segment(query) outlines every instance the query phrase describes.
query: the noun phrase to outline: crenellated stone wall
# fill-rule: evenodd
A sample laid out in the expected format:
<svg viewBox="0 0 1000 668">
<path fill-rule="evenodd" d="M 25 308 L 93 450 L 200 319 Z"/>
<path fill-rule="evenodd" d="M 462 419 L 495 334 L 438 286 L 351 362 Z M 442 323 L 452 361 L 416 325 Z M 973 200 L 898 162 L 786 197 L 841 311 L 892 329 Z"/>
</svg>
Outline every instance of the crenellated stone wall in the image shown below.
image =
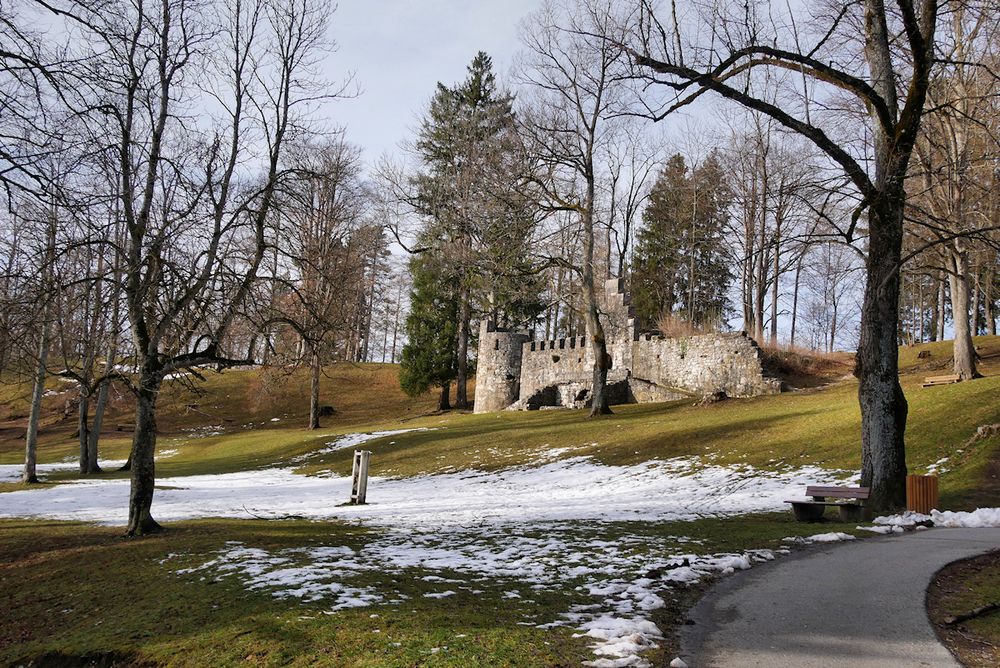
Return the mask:
<svg viewBox="0 0 1000 668">
<path fill-rule="evenodd" d="M 745 333 L 708 334 L 681 338 L 666 338 L 656 333 L 640 334 L 638 322 L 620 280 L 607 281 L 602 301 L 602 319 L 612 363 L 608 378 L 609 392 L 612 403 L 667 401 L 694 395 L 699 396 L 721 392 L 731 397 L 749 397 L 780 392 L 780 381 L 765 375 L 758 347 Z M 583 407 L 589 399 L 593 370 L 593 348 L 587 336 L 545 341 L 532 341 L 527 333 L 502 330 L 485 321 L 481 326 L 475 407 L 477 413 L 513 408 L 529 409 L 550 406 Z"/>
</svg>

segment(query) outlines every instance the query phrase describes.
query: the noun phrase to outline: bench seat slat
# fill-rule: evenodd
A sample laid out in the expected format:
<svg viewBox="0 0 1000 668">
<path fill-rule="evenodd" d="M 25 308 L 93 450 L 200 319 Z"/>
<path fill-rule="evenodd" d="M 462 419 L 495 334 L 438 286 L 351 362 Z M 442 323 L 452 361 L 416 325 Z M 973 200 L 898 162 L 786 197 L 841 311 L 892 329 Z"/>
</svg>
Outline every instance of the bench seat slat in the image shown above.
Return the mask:
<svg viewBox="0 0 1000 668">
<path fill-rule="evenodd" d="M 806 496 L 843 498 L 866 499 L 870 496 L 870 488 L 860 487 L 856 488 L 840 487 L 811 487 L 806 488 Z"/>
<path fill-rule="evenodd" d="M 847 501 L 816 501 L 812 499 L 794 499 L 783 501 L 786 503 L 795 504 L 814 505 L 837 506 L 859 506 L 863 504 Z"/>
</svg>

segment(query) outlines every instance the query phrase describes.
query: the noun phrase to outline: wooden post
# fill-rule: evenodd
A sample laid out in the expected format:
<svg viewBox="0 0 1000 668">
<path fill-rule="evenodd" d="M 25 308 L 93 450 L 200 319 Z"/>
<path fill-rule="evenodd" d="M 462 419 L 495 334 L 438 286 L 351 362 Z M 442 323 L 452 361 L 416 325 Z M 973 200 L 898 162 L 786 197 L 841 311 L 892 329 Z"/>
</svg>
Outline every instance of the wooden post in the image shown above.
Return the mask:
<svg viewBox="0 0 1000 668">
<path fill-rule="evenodd" d="M 350 501 L 353 504 L 361 505 L 366 503 L 366 497 L 369 463 L 371 452 L 355 450 L 354 455 L 352 477 L 352 489 Z"/>
<path fill-rule="evenodd" d="M 912 511 L 928 515 L 932 509 L 937 509 L 939 504 L 938 491 L 938 477 L 931 475 L 908 475 L 906 479 L 906 486 L 907 508 Z"/>
</svg>

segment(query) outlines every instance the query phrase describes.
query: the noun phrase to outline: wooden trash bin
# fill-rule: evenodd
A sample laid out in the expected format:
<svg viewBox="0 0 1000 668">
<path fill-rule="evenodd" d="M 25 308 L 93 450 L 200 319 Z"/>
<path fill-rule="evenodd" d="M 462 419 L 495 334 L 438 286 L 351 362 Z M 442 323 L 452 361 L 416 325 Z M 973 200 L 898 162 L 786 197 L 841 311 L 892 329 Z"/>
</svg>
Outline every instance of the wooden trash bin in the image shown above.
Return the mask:
<svg viewBox="0 0 1000 668">
<path fill-rule="evenodd" d="M 939 504 L 938 489 L 938 477 L 934 475 L 908 475 L 906 479 L 906 488 L 907 508 L 912 511 L 923 514 L 929 514 L 932 509 L 937 509 Z"/>
</svg>

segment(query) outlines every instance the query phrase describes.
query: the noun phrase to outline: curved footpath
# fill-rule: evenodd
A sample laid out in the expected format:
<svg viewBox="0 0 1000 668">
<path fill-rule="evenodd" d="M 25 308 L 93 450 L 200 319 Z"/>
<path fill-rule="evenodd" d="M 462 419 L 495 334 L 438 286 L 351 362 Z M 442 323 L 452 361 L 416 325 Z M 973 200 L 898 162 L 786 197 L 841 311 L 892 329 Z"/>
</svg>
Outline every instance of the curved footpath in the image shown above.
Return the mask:
<svg viewBox="0 0 1000 668">
<path fill-rule="evenodd" d="M 721 581 L 688 615 L 693 622 L 682 631 L 682 658 L 693 668 L 766 666 L 770 668 L 814 668 L 834 666 L 885 668 L 923 666 L 959 666 L 948 650 L 939 643 L 925 612 L 925 592 L 936 571 L 950 562 L 1000 548 L 1000 528 L 939 529 L 880 537 L 816 548 L 765 564 Z"/>
</svg>

